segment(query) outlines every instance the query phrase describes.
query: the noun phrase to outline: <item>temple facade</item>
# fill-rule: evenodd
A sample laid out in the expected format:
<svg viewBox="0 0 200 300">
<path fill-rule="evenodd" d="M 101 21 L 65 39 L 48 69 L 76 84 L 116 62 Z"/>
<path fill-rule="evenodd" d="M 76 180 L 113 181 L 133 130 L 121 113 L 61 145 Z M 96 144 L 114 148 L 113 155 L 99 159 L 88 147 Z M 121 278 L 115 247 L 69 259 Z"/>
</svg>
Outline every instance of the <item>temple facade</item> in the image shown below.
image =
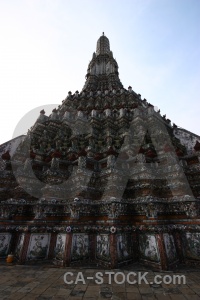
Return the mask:
<svg viewBox="0 0 200 300">
<path fill-rule="evenodd" d="M 38 118 L 25 136 L 21 136 L 0 146 L 1 157 L 0 166 L 0 259 L 4 259 L 11 252 L 15 254 L 16 261 L 21 264 L 45 262 L 60 266 L 100 266 L 108 268 L 115 268 L 136 262 L 142 263 L 156 269 L 169 270 L 181 263 L 196 265 L 200 264 L 200 137 L 173 124 L 145 99 L 141 99 L 141 95 L 133 91 L 132 87 L 124 88 L 119 78 L 118 65 L 113 56 L 108 38 L 104 34 L 98 39 L 96 49 L 88 66 L 85 83 L 81 92 L 69 93 L 59 106 L 47 117 L 42 109 Z"/>
</svg>

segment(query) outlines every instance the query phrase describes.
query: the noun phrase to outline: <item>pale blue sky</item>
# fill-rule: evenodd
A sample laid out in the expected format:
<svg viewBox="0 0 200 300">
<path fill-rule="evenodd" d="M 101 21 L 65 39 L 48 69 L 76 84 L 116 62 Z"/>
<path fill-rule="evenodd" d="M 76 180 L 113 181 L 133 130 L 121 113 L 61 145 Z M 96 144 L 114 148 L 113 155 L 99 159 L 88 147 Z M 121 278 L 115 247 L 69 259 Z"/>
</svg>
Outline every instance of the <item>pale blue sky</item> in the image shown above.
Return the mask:
<svg viewBox="0 0 200 300">
<path fill-rule="evenodd" d="M 200 0 L 134 0 L 130 1 L 98 0 L 79 1 L 39 0 L 0 0 L 0 78 L 1 126 L 0 144 L 12 138 L 16 125 L 25 114 L 39 106 L 50 104 L 60 104 L 70 90 L 74 92 L 83 88 L 88 64 L 96 47 L 96 42 L 103 30 L 110 41 L 111 49 L 118 63 L 120 78 L 125 88 L 131 85 L 136 93 L 139 93 L 151 103 L 161 109 L 161 113 L 166 115 L 176 124 L 200 135 L 199 119 L 200 111 Z M 35 110 L 33 117 L 29 119 L 20 133 L 25 133 L 39 113 L 40 108 Z"/>
</svg>

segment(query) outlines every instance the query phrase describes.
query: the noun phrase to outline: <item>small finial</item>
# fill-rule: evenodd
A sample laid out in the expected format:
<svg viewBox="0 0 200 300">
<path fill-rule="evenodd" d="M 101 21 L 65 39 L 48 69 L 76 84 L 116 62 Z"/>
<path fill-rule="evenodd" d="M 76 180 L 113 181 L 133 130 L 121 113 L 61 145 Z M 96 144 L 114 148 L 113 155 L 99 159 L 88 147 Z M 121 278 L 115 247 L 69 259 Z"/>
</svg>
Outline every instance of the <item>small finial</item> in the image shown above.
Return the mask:
<svg viewBox="0 0 200 300">
<path fill-rule="evenodd" d="M 102 34 L 104 35 L 104 31 Z"/>
</svg>

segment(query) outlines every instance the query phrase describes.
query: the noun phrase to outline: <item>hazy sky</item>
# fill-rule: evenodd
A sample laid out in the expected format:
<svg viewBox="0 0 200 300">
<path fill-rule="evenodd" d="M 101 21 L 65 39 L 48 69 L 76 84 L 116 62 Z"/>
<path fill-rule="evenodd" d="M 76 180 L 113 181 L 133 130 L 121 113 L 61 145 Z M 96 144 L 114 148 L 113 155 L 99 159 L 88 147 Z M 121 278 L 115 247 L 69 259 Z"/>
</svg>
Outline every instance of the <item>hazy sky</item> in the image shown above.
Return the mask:
<svg viewBox="0 0 200 300">
<path fill-rule="evenodd" d="M 35 109 L 32 117 L 29 116 L 20 133 L 26 133 L 37 117 L 41 108 L 36 107 L 51 104 L 59 105 L 70 89 L 73 93 L 77 90 L 81 91 L 84 84 L 88 64 L 92 57 L 92 53 L 96 50 L 96 42 L 103 31 L 110 41 L 111 48 L 119 66 L 119 76 L 125 88 L 131 85 L 134 91 L 161 110 L 161 114 L 165 114 L 174 123 L 195 133 L 200 135 L 200 15 L 200 0 L 134 0 L 130 1 L 106 0 L 84 0 L 80 1 L 54 0 L 0 0 L 0 75 L 1 127 L 0 144 L 12 138 L 15 127 L 22 117 L 31 110 Z M 50 113 L 53 106 L 51 105 L 49 110 L 45 107 L 46 112 Z"/>
</svg>

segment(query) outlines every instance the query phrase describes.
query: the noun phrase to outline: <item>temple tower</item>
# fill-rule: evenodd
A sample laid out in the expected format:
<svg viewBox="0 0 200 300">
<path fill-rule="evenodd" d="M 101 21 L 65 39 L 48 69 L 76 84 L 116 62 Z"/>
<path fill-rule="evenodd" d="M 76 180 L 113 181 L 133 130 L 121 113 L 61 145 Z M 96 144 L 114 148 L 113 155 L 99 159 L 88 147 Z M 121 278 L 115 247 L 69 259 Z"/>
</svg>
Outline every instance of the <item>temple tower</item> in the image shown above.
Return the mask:
<svg viewBox="0 0 200 300">
<path fill-rule="evenodd" d="M 20 264 L 45 260 L 59 266 L 80 265 L 101 265 L 107 268 L 115 268 L 138 261 L 158 269 L 171 269 L 181 263 L 200 264 L 200 137 L 193 133 L 172 124 L 170 120 L 139 94 L 133 91 L 132 87 L 124 88 L 119 78 L 118 65 L 113 56 L 108 38 L 103 34 L 97 41 L 96 49 L 88 66 L 85 83 L 81 92 L 69 93 L 58 107 L 48 117 L 42 109 L 38 118 L 27 134 L 0 146 L 1 155 L 0 174 L 0 257 L 4 258 L 11 250 Z"/>
<path fill-rule="evenodd" d="M 101 91 L 113 89 L 123 88 L 118 75 L 119 75 L 118 70 L 118 65 L 116 61 L 113 57 L 113 53 L 110 50 L 110 44 L 108 39 L 104 34 L 98 39 L 96 49 L 96 54 L 94 51 L 92 59 L 88 66 L 86 77 L 87 79 L 83 89 L 84 92 L 89 90 L 96 91 Z"/>
</svg>

